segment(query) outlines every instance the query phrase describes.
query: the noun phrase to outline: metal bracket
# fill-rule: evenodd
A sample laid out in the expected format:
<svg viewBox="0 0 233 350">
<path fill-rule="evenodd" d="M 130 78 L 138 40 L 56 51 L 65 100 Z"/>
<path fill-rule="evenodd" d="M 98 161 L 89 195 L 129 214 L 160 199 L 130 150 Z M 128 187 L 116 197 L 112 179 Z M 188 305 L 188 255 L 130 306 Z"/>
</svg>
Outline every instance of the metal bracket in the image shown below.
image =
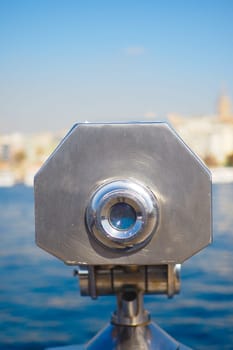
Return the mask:
<svg viewBox="0 0 233 350">
<path fill-rule="evenodd" d="M 74 271 L 74 275 L 79 276 L 81 296 L 90 296 L 95 300 L 98 296 L 107 295 L 113 295 L 122 291 L 122 289 L 126 287 L 131 288 L 135 288 L 145 294 L 167 294 L 169 298 L 180 291 L 180 264 L 169 264 L 168 265 L 140 266 L 136 265 L 124 266 L 85 266 L 81 265 Z"/>
</svg>

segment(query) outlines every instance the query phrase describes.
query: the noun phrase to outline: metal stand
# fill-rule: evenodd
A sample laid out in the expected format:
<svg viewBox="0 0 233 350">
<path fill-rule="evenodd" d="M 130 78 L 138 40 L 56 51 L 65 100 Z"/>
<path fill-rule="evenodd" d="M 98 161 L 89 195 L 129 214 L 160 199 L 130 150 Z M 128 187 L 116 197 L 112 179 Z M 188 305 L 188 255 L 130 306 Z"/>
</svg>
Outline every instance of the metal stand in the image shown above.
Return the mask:
<svg viewBox="0 0 233 350">
<path fill-rule="evenodd" d="M 143 308 L 143 293 L 134 289 L 125 288 L 122 292 L 118 293 L 117 298 L 117 311 L 112 315 L 111 324 L 98 333 L 84 348 L 87 350 L 97 350 L 102 349 L 127 350 L 131 349 L 138 350 L 190 350 L 189 348 L 180 344 L 155 324 L 150 321 L 150 314 Z"/>
<path fill-rule="evenodd" d="M 143 302 L 143 293 L 133 288 L 125 288 L 117 294 L 117 310 L 113 313 L 110 324 L 103 329 L 92 339 L 85 345 L 79 346 L 76 345 L 50 349 L 51 350 L 133 350 L 191 350 L 191 349 L 179 343 L 159 327 L 150 320 L 150 314 L 144 309 Z"/>
<path fill-rule="evenodd" d="M 75 271 L 75 275 L 79 274 L 81 294 L 90 296 L 94 299 L 101 295 L 117 294 L 117 307 L 111 318 L 111 322 L 92 339 L 85 345 L 80 346 L 76 345 L 66 347 L 54 348 L 49 350 L 146 350 L 191 350 L 191 349 L 179 343 L 159 327 L 151 321 L 150 314 L 144 307 L 143 299 L 144 293 L 151 294 L 168 294 L 169 297 L 179 292 L 180 283 L 179 278 L 179 265 L 163 265 L 159 266 L 135 266 L 107 267 L 93 266 L 81 267 Z"/>
</svg>

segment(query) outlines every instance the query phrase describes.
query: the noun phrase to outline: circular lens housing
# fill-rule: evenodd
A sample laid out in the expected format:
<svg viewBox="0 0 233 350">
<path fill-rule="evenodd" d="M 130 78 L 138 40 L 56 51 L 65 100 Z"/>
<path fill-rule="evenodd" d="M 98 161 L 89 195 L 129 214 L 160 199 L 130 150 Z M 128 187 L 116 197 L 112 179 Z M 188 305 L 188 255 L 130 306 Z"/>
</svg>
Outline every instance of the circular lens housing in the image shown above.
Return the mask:
<svg viewBox="0 0 233 350">
<path fill-rule="evenodd" d="M 158 203 L 156 198 L 152 192 L 146 187 L 134 182 L 127 180 L 117 180 L 99 187 L 92 196 L 86 211 L 86 223 L 91 236 L 106 247 L 113 249 L 121 249 L 133 250 L 141 248 L 150 240 L 158 225 L 159 217 Z"/>
</svg>

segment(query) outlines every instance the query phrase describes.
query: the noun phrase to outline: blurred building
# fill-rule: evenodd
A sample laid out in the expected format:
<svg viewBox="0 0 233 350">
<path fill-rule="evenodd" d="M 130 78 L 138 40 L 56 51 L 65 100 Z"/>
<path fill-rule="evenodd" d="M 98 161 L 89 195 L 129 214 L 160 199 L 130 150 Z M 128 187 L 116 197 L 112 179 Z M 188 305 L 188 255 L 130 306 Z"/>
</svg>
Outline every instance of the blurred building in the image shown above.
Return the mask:
<svg viewBox="0 0 233 350">
<path fill-rule="evenodd" d="M 5 135 L 0 135 L 0 177 L 5 179 L 14 177 L 15 182 L 22 182 L 32 185 L 34 175 L 46 159 L 56 147 L 63 135 L 63 133 L 59 134 L 54 134 L 47 132 L 44 133 L 27 135 L 16 133 Z"/>
<path fill-rule="evenodd" d="M 226 122 L 226 123 L 230 122 L 231 124 L 233 121 L 233 117 L 231 107 L 231 102 L 229 96 L 228 96 L 225 94 L 224 94 L 220 96 L 218 106 L 218 110 L 219 120 L 224 123 Z"/>
<path fill-rule="evenodd" d="M 233 158 L 233 114 L 231 108 L 230 98 L 223 94 L 218 101 L 218 114 L 214 116 L 192 117 L 188 117 L 188 118 L 176 115 L 169 115 L 169 121 L 181 137 L 190 147 L 197 154 L 210 166 L 227 165 L 230 159 Z"/>
<path fill-rule="evenodd" d="M 233 116 L 230 98 L 225 94 L 219 97 L 218 103 L 217 114 L 212 116 L 192 117 L 185 117 L 178 115 L 169 115 L 168 119 L 177 132 L 192 150 L 200 156 L 208 166 L 213 167 L 227 165 L 233 166 Z M 7 184 L 20 182 L 24 182 L 25 184 L 32 185 L 34 175 L 46 159 L 53 151 L 66 133 L 64 130 L 59 133 L 54 134 L 49 132 L 27 135 L 16 133 L 5 135 L 0 135 L 0 182 Z"/>
</svg>

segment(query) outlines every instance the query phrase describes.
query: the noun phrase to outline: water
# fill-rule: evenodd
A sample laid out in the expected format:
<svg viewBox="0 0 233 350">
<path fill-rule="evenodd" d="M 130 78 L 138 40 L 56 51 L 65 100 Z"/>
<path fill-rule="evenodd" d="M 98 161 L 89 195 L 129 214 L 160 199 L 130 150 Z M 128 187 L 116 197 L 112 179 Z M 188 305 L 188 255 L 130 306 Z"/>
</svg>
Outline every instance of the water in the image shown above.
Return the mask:
<svg viewBox="0 0 233 350">
<path fill-rule="evenodd" d="M 72 269 L 35 246 L 34 241 L 33 190 L 22 186 L 11 188 L 0 188 L 0 272 L 0 349 L 43 349 L 48 346 L 61 345 L 86 342 L 102 327 L 108 322 L 110 313 L 114 309 L 115 301 L 113 297 L 103 297 L 94 302 L 87 297 L 80 297 L 76 279 L 72 277 Z M 163 296 L 152 296 L 146 297 L 146 307 L 150 309 L 154 320 L 178 340 L 195 349 L 222 350 L 233 349 L 233 197 L 233 184 L 215 185 L 213 189 L 214 229 L 214 244 L 203 251 L 184 264 L 182 270 L 182 285 L 181 294 L 170 300 Z"/>
</svg>

